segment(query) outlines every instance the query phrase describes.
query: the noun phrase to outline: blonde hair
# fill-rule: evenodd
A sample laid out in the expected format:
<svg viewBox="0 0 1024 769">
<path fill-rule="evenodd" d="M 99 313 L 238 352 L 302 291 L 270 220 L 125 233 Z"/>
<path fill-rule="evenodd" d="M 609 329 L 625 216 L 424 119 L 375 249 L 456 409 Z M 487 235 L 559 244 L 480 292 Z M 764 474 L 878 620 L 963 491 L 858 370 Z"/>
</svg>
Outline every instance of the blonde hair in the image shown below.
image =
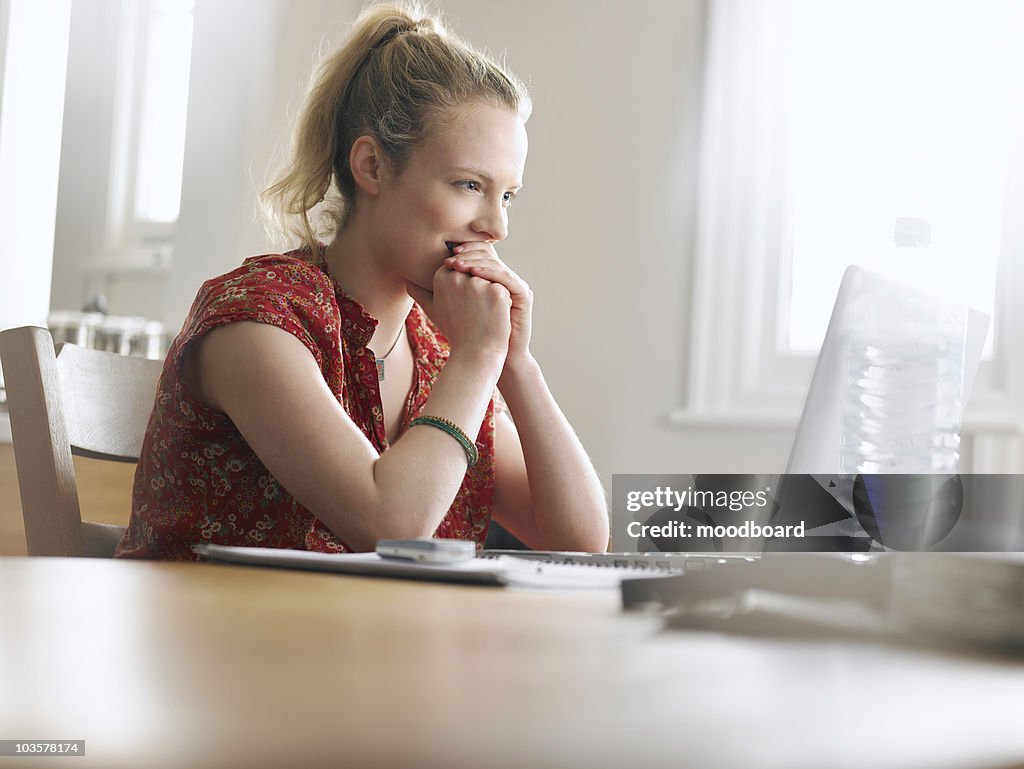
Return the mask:
<svg viewBox="0 0 1024 769">
<path fill-rule="evenodd" d="M 477 100 L 514 110 L 527 120 L 532 107 L 525 85 L 503 65 L 449 32 L 440 19 L 416 5 L 375 4 L 365 7 L 351 26 L 346 43 L 325 59 L 315 73 L 297 119 L 290 158 L 275 182 L 260 195 L 273 230 L 296 239 L 313 251 L 321 237 L 338 233 L 355 201 L 355 185 L 348 162 L 353 141 L 364 135 L 373 135 L 399 174 L 415 148 L 439 127 L 439 121 L 449 110 Z"/>
</svg>

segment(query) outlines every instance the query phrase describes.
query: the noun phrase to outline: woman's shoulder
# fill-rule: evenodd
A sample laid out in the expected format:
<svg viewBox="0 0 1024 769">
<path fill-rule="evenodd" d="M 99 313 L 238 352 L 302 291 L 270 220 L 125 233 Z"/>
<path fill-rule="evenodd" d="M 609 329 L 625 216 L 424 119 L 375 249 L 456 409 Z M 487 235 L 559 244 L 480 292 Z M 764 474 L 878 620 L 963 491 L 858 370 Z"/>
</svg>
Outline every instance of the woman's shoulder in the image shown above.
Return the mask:
<svg viewBox="0 0 1024 769">
<path fill-rule="evenodd" d="M 244 284 L 254 286 L 264 284 L 288 284 L 313 286 L 324 289 L 330 289 L 332 284 L 328 275 L 324 272 L 316 258 L 307 251 L 302 249 L 283 253 L 270 253 L 248 257 L 236 268 L 206 283 L 211 284 Z"/>
<path fill-rule="evenodd" d="M 208 326 L 214 318 L 218 323 L 226 320 L 261 320 L 273 323 L 278 316 L 293 318 L 302 325 L 330 325 L 336 313 L 336 299 L 331 280 L 308 251 L 294 251 L 285 253 L 264 254 L 247 258 L 235 269 L 206 281 L 200 289 L 186 320 L 186 326 Z"/>
<path fill-rule="evenodd" d="M 247 258 L 235 269 L 207 281 L 201 287 L 183 325 L 183 329 L 178 338 L 182 347 L 217 327 L 243 321 L 263 323 L 279 327 L 299 337 L 321 362 L 321 350 L 336 349 L 339 311 L 331 279 L 321 268 L 315 256 L 301 250 L 284 253 L 264 254 Z"/>
<path fill-rule="evenodd" d="M 247 258 L 238 267 L 204 282 L 197 295 L 197 308 L 211 303 L 234 302 L 267 298 L 278 296 L 307 297 L 319 305 L 334 298 L 333 286 L 329 277 L 306 251 L 294 251 L 285 253 L 264 254 Z"/>
</svg>

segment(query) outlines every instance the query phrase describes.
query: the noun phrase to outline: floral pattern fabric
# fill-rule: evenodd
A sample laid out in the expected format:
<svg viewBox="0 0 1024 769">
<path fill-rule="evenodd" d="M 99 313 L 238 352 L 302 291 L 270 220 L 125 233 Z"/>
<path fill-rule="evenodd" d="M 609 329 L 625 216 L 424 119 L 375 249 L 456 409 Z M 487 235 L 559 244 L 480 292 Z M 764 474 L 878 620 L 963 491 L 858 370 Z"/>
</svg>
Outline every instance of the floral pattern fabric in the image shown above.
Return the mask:
<svg viewBox="0 0 1024 769">
<path fill-rule="evenodd" d="M 275 480 L 226 415 L 206 406 L 191 396 L 182 379 L 183 352 L 196 340 L 220 325 L 242 321 L 269 323 L 292 333 L 311 351 L 329 387 L 352 420 L 380 453 L 388 448 L 374 356 L 367 346 L 378 323 L 329 276 L 322 254 L 298 251 L 247 258 L 239 268 L 204 283 L 164 363 L 135 478 L 130 523 L 114 555 L 121 557 L 199 560 L 190 547 L 198 543 L 286 548 L 345 553 L 351 549 Z M 475 541 L 482 548 L 489 527 L 494 495 L 494 413 L 504 407 L 497 392 L 489 405 L 475 442 L 481 458 L 467 473 L 458 494 L 433 536 Z M 447 342 L 415 303 L 405 321 L 414 357 L 414 381 L 402 420 L 402 432 L 420 412 L 449 353 Z"/>
</svg>

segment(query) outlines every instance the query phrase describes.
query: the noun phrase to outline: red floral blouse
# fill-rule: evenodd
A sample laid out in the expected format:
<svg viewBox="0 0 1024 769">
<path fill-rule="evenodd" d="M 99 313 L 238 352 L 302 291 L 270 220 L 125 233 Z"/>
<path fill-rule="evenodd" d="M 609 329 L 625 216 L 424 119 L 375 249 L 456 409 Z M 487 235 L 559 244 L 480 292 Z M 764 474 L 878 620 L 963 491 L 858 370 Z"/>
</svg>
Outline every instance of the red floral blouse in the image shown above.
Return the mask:
<svg viewBox="0 0 1024 769">
<path fill-rule="evenodd" d="M 293 252 L 247 258 L 239 268 L 204 283 L 165 361 L 134 481 L 131 519 L 115 556 L 198 561 L 190 546 L 199 542 L 339 552 L 351 550 L 333 532 L 277 482 L 225 414 L 210 409 L 191 396 L 182 379 L 183 351 L 195 340 L 219 325 L 240 321 L 271 323 L 294 334 L 310 350 L 335 397 L 380 453 L 388 448 L 374 356 L 366 346 L 378 323 L 329 276 L 321 253 Z M 473 540 L 482 548 L 489 526 L 494 494 L 494 399 L 504 409 L 498 394 L 489 405 L 476 440 L 480 460 L 467 473 L 454 502 L 433 536 Z M 405 322 L 414 355 L 414 383 L 402 422 L 402 431 L 419 414 L 449 353 L 447 342 L 415 303 Z"/>
</svg>

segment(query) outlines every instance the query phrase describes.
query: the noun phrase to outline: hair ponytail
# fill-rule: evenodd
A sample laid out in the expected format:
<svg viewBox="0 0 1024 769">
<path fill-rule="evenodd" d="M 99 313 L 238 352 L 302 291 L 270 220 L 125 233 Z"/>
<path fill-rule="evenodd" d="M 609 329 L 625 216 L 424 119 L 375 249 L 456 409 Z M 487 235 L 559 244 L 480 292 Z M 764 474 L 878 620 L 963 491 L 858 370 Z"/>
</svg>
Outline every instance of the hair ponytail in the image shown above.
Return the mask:
<svg viewBox="0 0 1024 769">
<path fill-rule="evenodd" d="M 343 45 L 320 63 L 296 122 L 291 155 L 285 169 L 261 196 L 274 229 L 315 250 L 319 238 L 337 233 L 355 200 L 355 187 L 349 166 L 349 151 L 359 135 L 373 135 L 399 171 L 415 148 L 436 128 L 437 119 L 448 109 L 477 99 L 510 108 L 528 118 L 532 106 L 523 82 L 492 59 L 448 32 L 440 20 L 416 6 L 381 5 L 368 5 L 355 20 Z M 311 216 L 321 204 L 319 216 Z"/>
</svg>

